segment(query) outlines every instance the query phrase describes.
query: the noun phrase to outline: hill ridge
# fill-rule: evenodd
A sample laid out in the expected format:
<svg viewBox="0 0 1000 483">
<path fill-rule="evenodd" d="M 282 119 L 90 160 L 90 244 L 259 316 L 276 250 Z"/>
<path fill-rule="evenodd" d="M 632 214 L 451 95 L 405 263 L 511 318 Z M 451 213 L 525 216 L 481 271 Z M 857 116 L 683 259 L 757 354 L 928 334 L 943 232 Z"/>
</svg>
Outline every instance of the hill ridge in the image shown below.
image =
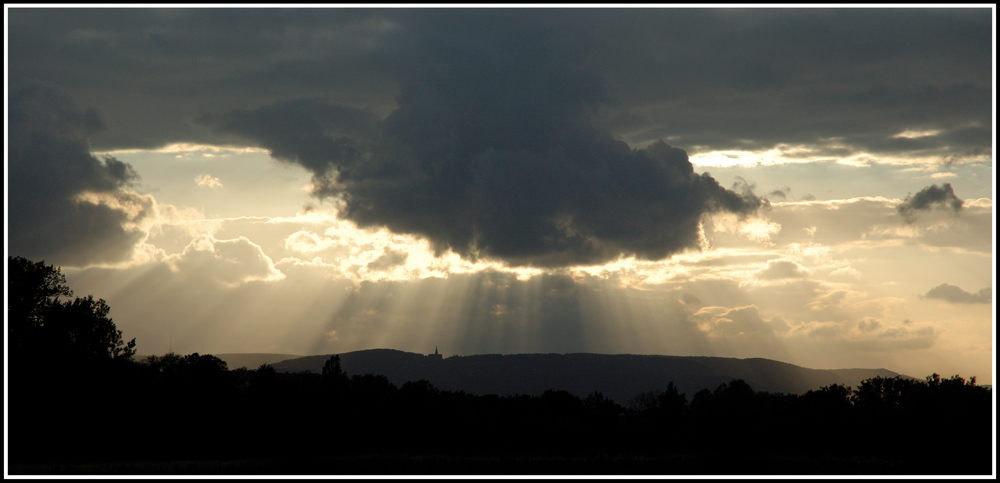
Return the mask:
<svg viewBox="0 0 1000 483">
<path fill-rule="evenodd" d="M 426 379 L 439 389 L 480 394 L 512 395 L 521 394 L 538 394 L 548 389 L 565 390 L 582 398 L 597 390 L 622 405 L 643 391 L 664 390 L 670 381 L 690 399 L 698 390 L 715 388 L 734 379 L 744 379 L 754 390 L 798 394 L 832 384 L 843 384 L 857 387 L 862 380 L 875 376 L 890 377 L 903 375 L 884 368 L 812 369 L 781 361 L 757 357 L 740 359 L 715 356 L 693 356 L 584 353 L 542 353 L 453 355 L 439 359 L 396 349 L 377 348 L 340 353 L 342 368 L 350 375 L 371 373 L 385 376 L 397 387 L 408 381 Z M 321 372 L 324 364 L 333 353 L 295 358 L 271 364 L 278 372 Z"/>
</svg>

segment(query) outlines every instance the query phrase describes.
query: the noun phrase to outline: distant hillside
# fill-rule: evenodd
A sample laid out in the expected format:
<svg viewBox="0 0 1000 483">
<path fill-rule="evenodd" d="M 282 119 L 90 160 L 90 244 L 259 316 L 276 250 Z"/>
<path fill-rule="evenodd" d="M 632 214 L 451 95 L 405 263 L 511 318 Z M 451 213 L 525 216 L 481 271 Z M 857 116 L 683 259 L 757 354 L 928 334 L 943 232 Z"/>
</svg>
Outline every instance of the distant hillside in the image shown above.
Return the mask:
<svg viewBox="0 0 1000 483">
<path fill-rule="evenodd" d="M 478 394 L 539 394 L 548 389 L 562 389 L 581 397 L 598 390 L 622 405 L 643 391 L 664 389 L 671 380 L 690 399 L 694 393 L 704 388 L 713 389 L 736 378 L 744 379 L 754 390 L 799 394 L 828 385 L 838 383 L 857 387 L 862 380 L 876 376 L 893 377 L 901 374 L 884 369 L 853 369 L 819 370 L 761 358 L 747 359 L 650 355 L 563 354 L 535 354 L 454 356 L 442 359 L 390 349 L 372 349 L 341 354 L 342 367 L 350 375 L 371 373 L 384 375 L 398 387 L 408 381 L 426 379 L 440 389 Z M 272 364 L 278 372 L 320 372 L 330 355 L 302 357 Z"/>
<path fill-rule="evenodd" d="M 261 353 L 232 353 L 228 354 L 212 354 L 227 363 L 227 367 L 231 370 L 239 368 L 244 366 L 250 369 L 255 369 L 264 364 L 272 364 L 291 359 L 301 358 L 301 355 L 287 354 Z"/>
</svg>

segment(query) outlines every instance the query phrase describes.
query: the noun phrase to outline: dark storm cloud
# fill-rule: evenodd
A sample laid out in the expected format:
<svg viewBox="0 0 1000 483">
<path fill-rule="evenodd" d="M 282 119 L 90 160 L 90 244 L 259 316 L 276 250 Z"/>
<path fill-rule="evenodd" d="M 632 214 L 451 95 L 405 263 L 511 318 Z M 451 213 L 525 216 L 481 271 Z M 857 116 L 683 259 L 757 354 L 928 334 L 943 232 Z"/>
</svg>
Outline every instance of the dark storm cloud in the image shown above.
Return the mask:
<svg viewBox="0 0 1000 483">
<path fill-rule="evenodd" d="M 449 247 L 467 259 L 493 258 L 517 265 L 556 266 L 604 262 L 625 254 L 656 260 L 698 246 L 701 215 L 718 210 L 748 215 L 766 203 L 753 194 L 753 186 L 741 179 L 731 192 L 706 174 L 696 175 L 685 151 L 661 142 L 639 151 L 591 126 L 589 115 L 605 97 L 599 80 L 573 62 L 575 53 L 542 29 L 523 28 L 511 33 L 511 23 L 492 18 L 475 25 L 446 25 L 423 38 L 411 39 L 414 55 L 422 60 L 420 69 L 404 78 L 396 110 L 379 124 L 379 133 L 364 128 L 344 137 L 337 130 L 365 117 L 355 110 L 314 102 L 284 103 L 203 118 L 203 122 L 218 131 L 246 136 L 271 151 L 272 156 L 301 164 L 314 172 L 317 196 L 340 198 L 345 202 L 344 215 L 362 226 L 386 226 L 395 231 L 418 234 L 429 238 L 439 252 Z M 347 117 L 342 126 L 328 126 Z"/>
<path fill-rule="evenodd" d="M 275 158 L 299 164 L 315 173 L 324 174 L 333 167 L 340 166 L 342 170 L 349 169 L 369 148 L 361 142 L 374 136 L 378 118 L 369 111 L 343 106 L 333 105 L 317 99 L 303 99 L 265 106 L 254 110 L 239 109 L 222 115 L 205 115 L 198 119 L 199 123 L 209 126 L 220 132 L 238 133 L 267 147 Z"/>
<path fill-rule="evenodd" d="M 138 178 L 131 166 L 112 157 L 97 158 L 90 154 L 86 135 L 104 127 L 100 117 L 94 109 L 80 110 L 64 93 L 44 83 L 30 82 L 14 86 L 9 93 L 8 196 L 8 247 L 9 253 L 59 264 L 80 265 L 95 262 L 115 262 L 130 258 L 134 245 L 143 234 L 123 229 L 122 224 L 144 216 L 147 201 L 123 190 Z M 76 197 L 84 193 L 96 193 L 114 196 L 121 203 L 139 205 L 139 215 L 132 215 L 107 205 L 76 201 Z"/>
<path fill-rule="evenodd" d="M 616 88 L 612 95 L 621 100 L 621 111 L 642 114 L 643 122 L 614 126 L 631 132 L 630 140 L 653 139 L 668 135 L 680 146 L 704 146 L 708 149 L 768 148 L 777 144 L 825 144 L 824 139 L 838 138 L 837 145 L 871 153 L 896 152 L 909 147 L 899 146 L 894 136 L 908 129 L 943 130 L 936 138 L 922 140 L 917 149 L 964 152 L 973 146 L 989 147 L 992 143 L 980 134 L 959 144 L 952 143 L 957 132 L 971 124 L 991 131 L 992 65 L 992 23 L 989 9 L 804 9 L 720 10 L 624 11 L 606 15 L 593 32 L 601 38 L 595 53 L 605 67 L 600 73 Z M 671 106 L 669 110 L 651 108 L 653 102 Z"/>
<path fill-rule="evenodd" d="M 990 8 L 922 9 L 169 9 L 11 9 L 9 15 L 10 76 L 43 78 L 66 87 L 81 104 L 100 106 L 111 128 L 93 139 L 98 148 L 152 146 L 172 142 L 216 139 L 188 123 L 202 114 L 273 104 L 295 98 L 322 97 L 336 103 L 376 109 L 387 115 L 400 85 L 424 68 L 445 74 L 453 64 L 477 64 L 475 52 L 490 48 L 493 58 L 509 53 L 507 62 L 548 62 L 587 72 L 601 81 L 608 101 L 596 118 L 613 133 L 637 144 L 670 136 L 672 144 L 691 149 L 768 148 L 778 143 L 823 145 L 825 139 L 839 138 L 838 145 L 873 153 L 929 153 L 946 157 L 992 148 L 992 20 Z M 937 135 L 906 140 L 895 135 L 911 129 L 940 131 Z M 510 45 L 517 41 L 540 47 L 535 51 Z"/>
<path fill-rule="evenodd" d="M 573 77 L 555 72 L 530 73 L 504 65 L 493 65 L 491 77 L 478 78 L 482 65 L 440 77 L 430 75 L 414 86 L 405 86 L 399 108 L 382 123 L 382 132 L 374 137 L 328 134 L 323 121 L 314 122 L 315 104 L 299 104 L 300 114 L 294 115 L 287 104 L 220 116 L 241 122 L 213 122 L 213 128 L 243 134 L 271 150 L 271 155 L 301 164 L 313 171 L 318 196 L 343 197 L 346 216 L 364 226 L 386 226 L 397 232 L 415 233 L 428 237 L 439 251 L 449 247 L 468 259 L 498 258 L 513 264 L 556 266 L 607 261 L 623 254 L 658 260 L 698 245 L 701 215 L 719 210 L 749 215 L 763 204 L 745 181 L 735 187 L 739 193 L 722 188 L 711 176 L 695 174 L 685 151 L 662 143 L 636 151 L 587 125 L 581 113 L 585 97 L 572 93 Z M 318 111 L 338 118 L 345 110 L 329 106 Z M 265 128 L 273 123 L 283 126 L 279 135 Z M 408 89 L 422 92 L 408 96 Z M 288 116 L 274 116 L 276 110 Z"/>
<path fill-rule="evenodd" d="M 380 39 L 391 34 L 393 27 L 381 10 L 333 9 L 238 9 L 216 8 L 174 9 L 151 8 L 129 9 L 11 8 L 9 24 L 11 79 L 33 77 L 49 80 L 68 90 L 78 103 L 99 106 L 110 129 L 95 134 L 91 140 L 95 149 L 152 148 L 175 142 L 225 142 L 199 129 L 190 121 L 207 112 L 257 106 L 289 98 L 327 97 L 356 105 L 376 104 L 381 100 L 390 101 L 396 86 L 386 69 L 395 65 L 393 51 L 385 52 Z"/>
<path fill-rule="evenodd" d="M 915 194 L 908 195 L 905 200 L 901 204 L 897 206 L 897 210 L 900 215 L 909 219 L 913 217 L 917 211 L 925 211 L 930 210 L 935 206 L 940 206 L 953 211 L 957 214 L 961 211 L 964 202 L 955 195 L 952 187 L 949 183 L 945 183 L 940 186 L 936 185 L 931 185 L 919 191 Z"/>
<path fill-rule="evenodd" d="M 967 292 L 959 287 L 945 283 L 931 289 L 921 297 L 926 298 L 944 300 L 951 303 L 961 303 L 972 304 L 979 303 L 988 304 L 992 302 L 992 293 L 991 288 L 987 287 L 980 290 L 974 294 Z"/>
<path fill-rule="evenodd" d="M 229 143 L 238 137 L 269 149 L 275 157 L 310 168 L 320 196 L 342 197 L 351 220 L 427 236 L 439 250 L 451 246 L 466 257 L 489 256 L 514 263 L 551 266 L 602 261 L 623 254 L 659 259 L 695 244 L 699 215 L 718 209 L 747 213 L 760 201 L 742 189 L 725 190 L 709 176 L 693 174 L 685 153 L 803 144 L 830 158 L 857 154 L 930 156 L 951 164 L 992 152 L 992 10 L 988 9 L 12 9 L 8 12 L 9 77 L 14 80 L 32 76 L 59 84 L 81 105 L 100 107 L 108 129 L 88 134 L 96 149 L 161 146 L 173 142 Z M 906 130 L 935 134 L 900 138 Z M 681 148 L 650 144 L 662 138 Z"/>
</svg>

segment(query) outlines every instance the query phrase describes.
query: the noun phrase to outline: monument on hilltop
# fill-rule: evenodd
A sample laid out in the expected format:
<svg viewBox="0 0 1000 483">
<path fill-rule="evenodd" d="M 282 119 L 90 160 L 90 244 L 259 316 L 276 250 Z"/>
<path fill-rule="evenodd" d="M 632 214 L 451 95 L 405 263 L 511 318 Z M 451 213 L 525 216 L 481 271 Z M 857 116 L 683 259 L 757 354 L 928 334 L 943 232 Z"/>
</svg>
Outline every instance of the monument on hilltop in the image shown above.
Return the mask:
<svg viewBox="0 0 1000 483">
<path fill-rule="evenodd" d="M 435 352 L 433 354 L 429 354 L 426 356 L 433 360 L 443 360 L 443 357 L 438 351 L 437 345 L 435 348 Z"/>
</svg>

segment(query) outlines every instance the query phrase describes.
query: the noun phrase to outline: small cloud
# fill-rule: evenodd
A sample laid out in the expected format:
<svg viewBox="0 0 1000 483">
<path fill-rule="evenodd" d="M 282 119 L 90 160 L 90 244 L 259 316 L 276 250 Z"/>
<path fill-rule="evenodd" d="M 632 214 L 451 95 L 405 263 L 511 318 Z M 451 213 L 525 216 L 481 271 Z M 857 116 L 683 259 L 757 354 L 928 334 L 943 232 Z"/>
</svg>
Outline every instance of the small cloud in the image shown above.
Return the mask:
<svg viewBox="0 0 1000 483">
<path fill-rule="evenodd" d="M 781 229 L 781 225 L 761 218 L 755 218 L 743 223 L 738 231 L 749 239 L 760 243 L 769 244 L 771 235 L 777 234 Z"/>
<path fill-rule="evenodd" d="M 721 214 L 713 217 L 714 225 L 714 230 L 718 232 L 726 232 L 741 235 L 753 241 L 767 245 L 773 244 L 770 239 L 772 235 L 779 233 L 781 229 L 780 224 L 761 217 L 754 217 L 750 218 L 737 216 L 732 214 Z"/>
<path fill-rule="evenodd" d="M 814 301 L 807 304 L 809 308 L 816 311 L 820 311 L 832 308 L 840 307 L 843 301 L 847 298 L 848 292 L 844 290 L 837 290 L 819 297 Z"/>
<path fill-rule="evenodd" d="M 967 292 L 959 287 L 944 283 L 930 290 L 921 298 L 936 299 L 944 300 L 951 303 L 966 303 L 968 304 L 981 303 L 987 304 L 992 302 L 992 297 L 991 288 L 987 287 L 980 290 L 975 294 Z"/>
<path fill-rule="evenodd" d="M 790 194 L 791 188 L 789 187 L 785 187 L 780 189 L 776 189 L 768 193 L 768 196 L 775 198 L 779 198 L 783 200 L 787 199 L 789 192 Z"/>
<path fill-rule="evenodd" d="M 948 178 L 955 177 L 959 176 L 955 173 L 945 172 L 947 173 L 934 173 L 929 176 L 932 178 Z"/>
<path fill-rule="evenodd" d="M 163 260 L 176 273 L 193 279 L 214 280 L 224 285 L 232 287 L 254 281 L 276 281 L 284 279 L 285 275 L 276 269 L 272 261 L 257 244 L 242 236 L 234 239 L 220 240 L 211 235 L 204 234 L 197 237 L 188 244 L 181 253 L 168 256 Z"/>
<path fill-rule="evenodd" d="M 772 280 L 794 278 L 806 278 L 809 274 L 809 270 L 802 266 L 790 260 L 769 260 L 765 267 L 756 273 L 756 277 L 760 279 Z"/>
<path fill-rule="evenodd" d="M 991 154 L 980 147 L 976 147 L 969 150 L 940 157 L 939 162 L 946 166 L 951 166 L 957 163 L 983 161 L 987 161 L 992 158 Z"/>
<path fill-rule="evenodd" d="M 826 322 L 820 323 L 811 324 L 806 333 L 807 336 L 811 338 L 838 338 L 843 335 L 844 329 L 834 322 Z"/>
<path fill-rule="evenodd" d="M 881 327 L 882 323 L 877 319 L 870 317 L 866 317 L 859 322 L 857 327 L 860 331 L 865 333 L 869 333 Z"/>
<path fill-rule="evenodd" d="M 943 131 L 939 130 L 906 130 L 893 136 L 893 138 L 914 139 L 925 137 L 931 137 L 939 135 Z"/>
<path fill-rule="evenodd" d="M 408 253 L 401 250 L 396 250 L 386 249 L 384 254 L 366 265 L 366 268 L 370 271 L 387 271 L 397 266 L 404 264 L 408 257 Z"/>
<path fill-rule="evenodd" d="M 284 242 L 284 248 L 302 253 L 311 253 L 325 249 L 333 245 L 334 241 L 328 238 L 322 238 L 315 234 L 302 230 L 288 236 Z"/>
<path fill-rule="evenodd" d="M 957 215 L 961 210 L 964 202 L 956 196 L 950 183 L 944 183 L 940 187 L 935 184 L 927 187 L 917 192 L 916 194 L 907 196 L 903 203 L 897 206 L 897 210 L 900 215 L 911 220 L 917 211 L 925 211 L 930 210 L 936 205 L 952 209 Z"/>
<path fill-rule="evenodd" d="M 801 198 L 801 201 L 815 201 L 816 199 L 816 197 L 815 196 L 811 194 L 807 194 Z"/>
<path fill-rule="evenodd" d="M 213 188 L 219 188 L 223 187 L 223 186 L 219 178 L 210 176 L 209 174 L 201 174 L 194 178 L 197 185 L 204 187 Z"/>
<path fill-rule="evenodd" d="M 844 350 L 858 351 L 897 352 L 901 350 L 914 350 L 925 349 L 933 345 L 939 334 L 931 327 L 915 327 L 906 321 L 901 325 L 890 325 L 886 321 L 871 317 L 863 317 L 851 330 L 850 325 L 831 321 L 817 322 L 810 322 L 800 327 L 798 331 L 813 340 L 822 340 L 826 343 L 840 345 Z"/>
<path fill-rule="evenodd" d="M 836 277 L 849 278 L 857 280 L 861 280 L 861 273 L 857 270 L 851 267 L 842 267 L 830 273 L 831 277 Z"/>
<path fill-rule="evenodd" d="M 693 318 L 697 321 L 701 330 L 714 337 L 755 336 L 774 337 L 776 330 L 780 332 L 788 332 L 788 323 L 780 317 L 776 316 L 770 320 L 764 318 L 760 315 L 758 307 L 754 305 L 749 305 L 730 309 L 723 307 L 706 307 L 693 314 Z"/>
<path fill-rule="evenodd" d="M 909 342 L 910 348 L 924 348 L 928 347 L 932 344 L 935 337 L 935 332 L 933 327 L 924 327 L 912 330 L 906 327 L 900 326 L 890 327 L 877 334 L 877 337 L 883 339 L 891 339 Z"/>
<path fill-rule="evenodd" d="M 680 301 L 686 305 L 691 306 L 699 306 L 703 303 L 698 297 L 692 294 L 686 292 L 681 295 Z"/>
</svg>

